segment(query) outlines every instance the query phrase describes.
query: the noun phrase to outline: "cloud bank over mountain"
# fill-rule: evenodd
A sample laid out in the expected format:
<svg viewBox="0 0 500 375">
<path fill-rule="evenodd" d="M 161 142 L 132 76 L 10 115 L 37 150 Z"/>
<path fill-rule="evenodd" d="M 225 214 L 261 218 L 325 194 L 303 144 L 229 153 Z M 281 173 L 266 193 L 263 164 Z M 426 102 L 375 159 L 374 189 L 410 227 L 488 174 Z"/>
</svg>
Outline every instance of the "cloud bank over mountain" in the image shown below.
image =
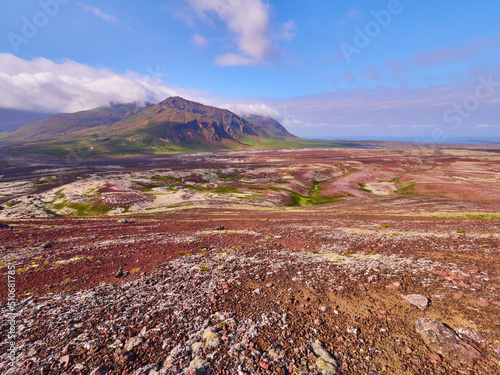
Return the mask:
<svg viewBox="0 0 500 375">
<path fill-rule="evenodd" d="M 54 61 L 43 58 L 24 60 L 13 55 L 2 53 L 0 57 L 0 108 L 50 113 L 79 111 L 116 103 L 157 103 L 169 96 L 180 96 L 209 105 L 225 108 L 243 116 L 254 114 L 275 118 L 283 123 L 293 133 L 303 137 L 324 138 L 350 137 L 358 135 L 382 138 L 389 136 L 414 137 L 426 137 L 437 142 L 456 136 L 485 135 L 498 125 L 497 116 L 500 99 L 500 67 L 496 66 L 486 71 L 474 71 L 461 83 L 436 85 L 423 88 L 405 89 L 380 85 L 374 88 L 343 89 L 328 93 L 287 99 L 257 98 L 222 98 L 211 93 L 189 88 L 168 87 L 159 77 L 131 72 L 119 74 L 109 69 L 93 67 L 70 60 Z"/>
</svg>

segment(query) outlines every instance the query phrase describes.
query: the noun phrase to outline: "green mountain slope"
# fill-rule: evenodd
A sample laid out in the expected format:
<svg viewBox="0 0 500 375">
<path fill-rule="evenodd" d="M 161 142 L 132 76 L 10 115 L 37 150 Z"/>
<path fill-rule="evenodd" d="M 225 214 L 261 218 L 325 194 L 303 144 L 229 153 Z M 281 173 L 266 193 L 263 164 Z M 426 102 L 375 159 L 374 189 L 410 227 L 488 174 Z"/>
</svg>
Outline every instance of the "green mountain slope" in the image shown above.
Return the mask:
<svg viewBox="0 0 500 375">
<path fill-rule="evenodd" d="M 136 105 L 117 105 L 69 114 L 58 114 L 36 123 L 21 127 L 15 131 L 0 133 L 0 146 L 5 155 L 31 155 L 36 154 L 42 157 L 61 158 L 77 149 L 80 157 L 87 158 L 126 155 L 197 151 L 227 150 L 253 148 L 332 146 L 332 142 L 318 142 L 300 139 L 289 133 L 280 123 L 273 119 L 256 116 L 241 117 L 227 110 L 209 106 L 176 97 L 171 97 L 155 105 L 140 108 Z"/>
</svg>

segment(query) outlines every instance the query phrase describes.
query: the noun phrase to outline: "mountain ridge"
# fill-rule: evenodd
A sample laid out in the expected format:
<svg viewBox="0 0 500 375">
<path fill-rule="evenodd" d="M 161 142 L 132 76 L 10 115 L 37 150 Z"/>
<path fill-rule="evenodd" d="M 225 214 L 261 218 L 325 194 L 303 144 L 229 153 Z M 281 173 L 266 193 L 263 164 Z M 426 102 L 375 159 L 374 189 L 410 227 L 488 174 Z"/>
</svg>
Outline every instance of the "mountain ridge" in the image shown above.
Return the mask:
<svg viewBox="0 0 500 375">
<path fill-rule="evenodd" d="M 63 149 L 74 146 L 82 149 L 87 148 L 95 154 L 103 155 L 110 154 L 133 154 L 226 150 L 255 148 L 297 147 L 304 141 L 290 133 L 277 121 L 271 118 L 254 115 L 243 117 L 228 110 L 206 105 L 179 97 L 170 97 L 157 104 L 141 108 L 136 104 L 121 104 L 68 114 L 56 114 L 45 119 L 10 132 L 0 133 L 0 144 L 19 152 L 36 152 L 57 155 Z"/>
</svg>

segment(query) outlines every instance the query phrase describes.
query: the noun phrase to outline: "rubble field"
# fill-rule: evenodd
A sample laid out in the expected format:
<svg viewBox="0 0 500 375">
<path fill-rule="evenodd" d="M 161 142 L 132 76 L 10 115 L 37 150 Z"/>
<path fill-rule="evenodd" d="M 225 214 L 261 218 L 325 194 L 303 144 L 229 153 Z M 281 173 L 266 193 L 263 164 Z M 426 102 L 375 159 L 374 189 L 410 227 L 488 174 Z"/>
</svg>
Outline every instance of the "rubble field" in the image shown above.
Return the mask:
<svg viewBox="0 0 500 375">
<path fill-rule="evenodd" d="M 1 173 L 0 247 L 2 316 L 8 316 L 7 287 L 8 266 L 15 263 L 16 313 L 18 369 L 10 367 L 10 320 L 0 322 L 0 374 L 369 374 L 500 374 L 500 227 L 497 153 L 473 150 L 369 149 L 332 150 L 260 151 L 174 156 L 147 161 L 70 167 L 12 166 Z"/>
</svg>

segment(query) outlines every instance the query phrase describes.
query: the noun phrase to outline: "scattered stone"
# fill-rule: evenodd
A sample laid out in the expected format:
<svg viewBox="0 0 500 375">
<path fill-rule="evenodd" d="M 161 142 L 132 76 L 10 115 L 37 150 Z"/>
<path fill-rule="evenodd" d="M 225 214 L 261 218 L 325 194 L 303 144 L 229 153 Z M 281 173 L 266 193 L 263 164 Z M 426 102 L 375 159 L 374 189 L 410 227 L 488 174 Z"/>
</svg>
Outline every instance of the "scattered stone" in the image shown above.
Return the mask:
<svg viewBox="0 0 500 375">
<path fill-rule="evenodd" d="M 488 307 L 490 304 L 486 299 L 482 298 L 478 298 L 477 303 L 479 305 L 483 307 Z"/>
<path fill-rule="evenodd" d="M 352 334 L 357 335 L 358 333 L 358 328 L 350 326 L 350 327 L 347 328 L 347 332 L 350 334 Z"/>
<path fill-rule="evenodd" d="M 463 298 L 464 294 L 461 290 L 460 292 L 454 293 L 452 297 L 454 298 L 452 299 L 458 300 L 462 298 Z"/>
<path fill-rule="evenodd" d="M 143 338 L 141 337 L 135 336 L 137 337 L 133 337 L 127 340 L 124 346 L 124 350 L 126 351 L 130 351 L 134 348 L 142 344 L 143 342 Z"/>
<path fill-rule="evenodd" d="M 108 366 L 104 365 L 100 365 L 92 371 L 90 375 L 106 375 L 110 369 Z"/>
<path fill-rule="evenodd" d="M 468 327 L 460 327 L 454 330 L 457 332 L 460 337 L 461 337 L 465 336 L 478 343 L 486 343 L 488 342 L 481 333 Z"/>
<path fill-rule="evenodd" d="M 150 329 L 146 326 L 144 326 L 141 331 L 140 330 L 139 336 L 144 337 L 148 334 L 149 330 Z"/>
<path fill-rule="evenodd" d="M 420 310 L 424 310 L 428 307 L 429 301 L 426 297 L 418 294 L 413 294 L 411 295 L 403 295 L 401 296 L 404 301 L 420 309 Z"/>
<path fill-rule="evenodd" d="M 60 358 L 59 361 L 61 365 L 65 368 L 67 368 L 77 357 L 76 355 L 68 354 L 70 355 L 65 355 Z"/>
<path fill-rule="evenodd" d="M 195 343 L 191 345 L 191 349 L 193 353 L 196 353 L 199 349 L 203 349 L 205 346 L 206 345 L 202 342 L 195 342 Z"/>
<path fill-rule="evenodd" d="M 316 368 L 320 371 L 322 375 L 335 375 L 337 371 L 337 363 L 335 359 L 326 351 L 322 343 L 317 339 L 311 346 L 316 357 Z"/>
<path fill-rule="evenodd" d="M 123 269 L 120 267 L 116 273 L 115 276 L 117 278 L 123 277 L 124 275 Z"/>
<path fill-rule="evenodd" d="M 220 225 L 215 228 L 215 229 L 220 231 L 221 230 L 225 230 L 225 227 L 224 226 L 220 226 Z"/>
<path fill-rule="evenodd" d="M 272 363 L 273 362 L 267 362 L 263 360 L 259 361 L 259 366 L 264 369 L 267 370 L 271 367 Z"/>
<path fill-rule="evenodd" d="M 456 332 L 439 322 L 428 318 L 419 318 L 416 323 L 416 329 L 430 349 L 438 353 L 450 361 L 456 360 L 466 365 L 473 365 L 481 356 L 477 350 L 460 339 Z"/>
<path fill-rule="evenodd" d="M 280 356 L 279 355 L 277 351 L 274 348 L 270 347 L 272 348 L 268 349 L 268 353 L 270 357 L 271 357 L 276 361 L 278 360 Z"/>
<path fill-rule="evenodd" d="M 155 375 L 159 374 L 157 370 L 158 370 L 158 365 L 156 364 L 150 364 L 148 365 L 138 369 L 134 372 L 133 371 L 133 375 Z"/>
<path fill-rule="evenodd" d="M 67 345 L 63 348 L 63 349 L 61 354 L 63 355 L 70 354 L 74 350 L 76 346 L 73 344 L 69 344 Z"/>
<path fill-rule="evenodd" d="M 84 348 L 87 350 L 91 350 L 97 347 L 98 346 L 98 342 L 95 340 L 90 340 L 84 344 Z"/>
<path fill-rule="evenodd" d="M 7 224 L 5 223 L 0 223 L 0 229 L 4 228 L 7 229 L 11 227 Z"/>
<path fill-rule="evenodd" d="M 202 338 L 205 342 L 205 347 L 211 349 L 217 347 L 220 343 L 220 336 L 217 332 L 217 329 L 214 327 L 208 327 L 203 333 Z"/>
<path fill-rule="evenodd" d="M 52 247 L 53 246 L 49 243 L 44 243 L 39 247 L 42 249 L 48 249 Z"/>
<path fill-rule="evenodd" d="M 73 367 L 72 371 L 77 372 L 82 372 L 85 368 L 84 364 L 78 363 Z M 41 373 L 43 370 L 42 368 Z"/>
<path fill-rule="evenodd" d="M 368 275 L 367 281 L 371 283 L 376 282 L 377 282 L 378 279 L 376 275 L 370 275 L 369 277 Z"/>
<path fill-rule="evenodd" d="M 423 343 L 419 335 L 404 334 L 404 339 L 398 325 L 404 326 L 414 313 L 403 316 L 397 311 L 380 310 L 387 304 L 362 293 L 351 306 L 337 305 L 326 290 L 339 295 L 339 301 L 351 293 L 368 272 L 378 272 L 380 286 L 386 294 L 403 295 L 402 291 L 387 291 L 383 286 L 395 280 L 405 280 L 395 286 L 422 293 L 434 287 L 452 301 L 451 294 L 462 289 L 450 280 L 440 287 L 440 279 L 434 279 L 425 272 L 433 262 L 416 258 L 409 263 L 393 264 L 404 256 L 389 255 L 379 258 L 354 260 L 348 265 L 329 265 L 332 261 L 311 252 L 291 252 L 283 249 L 291 245 L 284 235 L 282 252 L 270 251 L 258 235 L 256 247 L 232 242 L 222 252 L 210 251 L 202 257 L 198 255 L 176 257 L 139 279 L 126 282 L 114 278 L 117 266 L 128 267 L 118 257 L 133 251 L 144 243 L 128 235 L 130 227 L 124 226 L 116 237 L 131 245 L 121 247 L 108 256 L 116 262 L 106 276 L 116 281 L 81 290 L 40 296 L 23 296 L 18 302 L 24 328 L 18 351 L 25 362 L 21 371 L 40 374 L 56 373 L 106 375 L 113 373 L 133 375 L 209 374 L 294 373 L 334 373 L 345 366 L 341 373 L 357 373 L 371 375 L 426 372 L 440 374 L 439 365 L 444 372 L 455 373 L 449 366 L 460 366 L 459 357 L 469 355 L 473 360 L 482 354 L 486 361 L 477 364 L 486 375 L 489 365 L 496 372 L 500 348 L 481 344 L 485 338 L 498 345 L 498 333 L 482 334 L 469 328 L 457 328 L 455 347 L 437 350 L 432 347 L 434 340 L 436 346 L 450 345 L 447 335 L 428 332 L 431 351 L 418 347 Z M 181 249 L 190 250 L 206 232 L 200 224 L 190 233 L 176 238 L 165 230 L 171 223 L 159 226 L 160 235 L 151 237 L 159 251 L 171 252 Z M 492 289 L 497 277 L 484 271 L 476 278 L 484 281 L 483 294 L 477 293 L 471 305 L 479 309 L 475 302 L 480 295 L 489 300 L 492 313 L 499 310 L 493 305 L 498 289 Z M 476 324 L 487 332 L 495 314 L 478 314 Z M 78 354 L 78 358 L 64 368 L 58 366 L 58 356 Z M 433 295 L 432 300 L 443 315 L 451 311 L 449 304 L 438 303 L 439 295 Z M 398 356 L 390 360 L 382 354 L 396 341 Z M 408 272 L 421 272 L 425 281 L 421 286 Z M 94 249 L 109 244 L 108 239 L 98 235 Z M 324 346 L 313 341 L 320 335 L 333 338 Z M 47 254 L 41 258 L 52 264 L 58 257 Z M 50 238 L 54 244 L 64 243 L 51 237 L 33 237 L 33 244 L 40 238 Z M 245 250 L 235 252 L 225 251 L 240 244 Z M 377 293 L 381 292 L 377 285 L 363 284 Z M 2 366 L 6 357 L 0 356 L 0 374 L 7 369 Z M 220 236 L 215 241 L 203 240 L 215 249 Z M 353 286 L 348 279 L 350 274 L 358 276 Z M 215 272 L 199 272 L 202 264 Z M 325 348 L 335 348 L 335 359 L 328 353 Z M 0 332 L 5 337 L 9 327 L 2 325 Z M 314 350 L 304 346 L 304 341 L 309 339 Z M 454 267 L 444 264 L 447 276 Z M 47 343 L 41 349 L 36 340 L 43 340 Z M 283 301 L 280 307 L 275 304 L 278 297 Z M 69 249 L 78 254 L 84 254 L 83 250 Z M 297 283 L 286 284 L 294 276 Z M 213 295 L 216 304 L 209 304 Z M 117 224 L 110 223 L 111 232 Z"/>
<path fill-rule="evenodd" d="M 116 221 L 119 223 L 130 223 L 126 218 L 122 218 Z"/>
<path fill-rule="evenodd" d="M 440 300 L 444 300 L 447 298 L 444 296 L 439 294 L 435 294 L 431 296 L 432 298 Z"/>
<path fill-rule="evenodd" d="M 441 355 L 440 357 L 438 354 L 434 353 L 429 353 L 428 356 L 429 359 L 434 362 L 438 363 L 442 361 Z"/>
<path fill-rule="evenodd" d="M 395 290 L 402 289 L 402 284 L 399 282 L 393 282 L 393 283 L 386 285 L 387 290 L 388 289 Z"/>
<path fill-rule="evenodd" d="M 186 370 L 186 374 L 193 375 L 199 375 L 206 374 L 207 372 L 208 365 L 202 357 L 195 357 L 190 363 L 188 368 Z"/>
</svg>

